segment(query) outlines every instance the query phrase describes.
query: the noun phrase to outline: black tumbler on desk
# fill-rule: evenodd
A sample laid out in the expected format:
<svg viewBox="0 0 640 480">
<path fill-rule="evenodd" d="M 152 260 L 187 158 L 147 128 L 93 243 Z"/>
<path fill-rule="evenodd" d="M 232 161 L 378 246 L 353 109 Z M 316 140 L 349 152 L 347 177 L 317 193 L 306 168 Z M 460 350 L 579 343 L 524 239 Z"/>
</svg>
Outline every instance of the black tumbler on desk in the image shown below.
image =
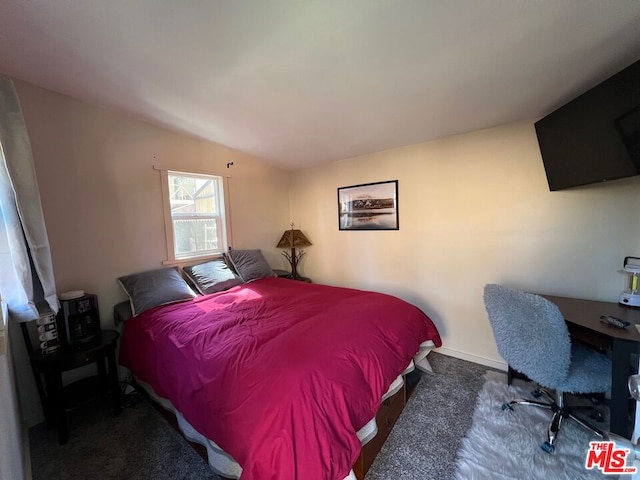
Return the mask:
<svg viewBox="0 0 640 480">
<path fill-rule="evenodd" d="M 84 345 L 96 339 L 100 332 L 100 324 L 97 295 L 87 293 L 76 298 L 60 300 L 61 306 L 58 316 L 58 327 L 64 347 L 80 348 Z"/>
</svg>

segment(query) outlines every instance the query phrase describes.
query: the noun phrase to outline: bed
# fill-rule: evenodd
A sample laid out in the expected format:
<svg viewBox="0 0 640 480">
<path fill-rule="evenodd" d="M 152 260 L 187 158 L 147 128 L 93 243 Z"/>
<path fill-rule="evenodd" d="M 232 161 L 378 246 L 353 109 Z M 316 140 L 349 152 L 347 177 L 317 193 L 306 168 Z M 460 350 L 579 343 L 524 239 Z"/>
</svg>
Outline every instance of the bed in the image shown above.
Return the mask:
<svg viewBox="0 0 640 480">
<path fill-rule="evenodd" d="M 425 357 L 429 350 L 442 344 L 434 323 L 416 307 L 398 298 L 379 293 L 307 283 L 269 275 L 246 282 L 238 275 L 238 282 L 220 291 L 189 295 L 171 303 L 136 309 L 131 296 L 133 313 L 124 323 L 119 362 L 133 373 L 137 382 L 163 407 L 174 413 L 185 438 L 205 446 L 209 464 L 222 477 L 246 480 L 293 479 L 322 479 L 339 480 L 356 478 L 353 469 L 364 445 L 377 435 L 376 415 L 382 404 L 403 391 L 403 376 L 417 365 L 427 365 Z M 148 291 L 158 290 L 157 283 L 151 282 Z"/>
</svg>

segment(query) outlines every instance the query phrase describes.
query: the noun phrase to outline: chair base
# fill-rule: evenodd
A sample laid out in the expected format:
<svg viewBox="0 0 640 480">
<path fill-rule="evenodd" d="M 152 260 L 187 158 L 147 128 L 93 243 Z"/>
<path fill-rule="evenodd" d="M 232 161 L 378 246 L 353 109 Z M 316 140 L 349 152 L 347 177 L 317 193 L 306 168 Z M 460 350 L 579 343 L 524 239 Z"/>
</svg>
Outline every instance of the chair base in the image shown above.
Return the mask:
<svg viewBox="0 0 640 480">
<path fill-rule="evenodd" d="M 503 410 L 512 410 L 514 405 L 524 405 L 551 410 L 553 414 L 547 433 L 547 441 L 541 444 L 540 447 L 548 453 L 552 453 L 555 449 L 555 443 L 564 419 L 568 418 L 574 421 L 584 428 L 591 431 L 601 438 L 605 438 L 604 432 L 587 422 L 575 416 L 571 411 L 584 408 L 593 408 L 590 406 L 584 406 L 570 407 L 564 404 L 564 392 L 557 392 L 557 398 L 555 398 L 547 391 L 543 389 L 539 389 L 532 394 L 536 397 L 544 396 L 549 402 L 544 402 L 536 400 L 520 399 L 516 399 L 508 403 L 502 405 Z"/>
</svg>

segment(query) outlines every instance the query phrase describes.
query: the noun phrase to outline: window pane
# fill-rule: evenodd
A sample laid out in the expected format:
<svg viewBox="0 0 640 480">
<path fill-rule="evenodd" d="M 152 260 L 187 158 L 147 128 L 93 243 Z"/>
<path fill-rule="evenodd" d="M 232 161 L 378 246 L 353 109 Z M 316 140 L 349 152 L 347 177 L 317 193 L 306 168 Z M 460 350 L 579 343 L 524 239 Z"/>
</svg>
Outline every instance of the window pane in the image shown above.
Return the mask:
<svg viewBox="0 0 640 480">
<path fill-rule="evenodd" d="M 220 250 L 218 231 L 218 219 L 174 219 L 173 223 L 174 229 L 174 234 L 175 250 L 176 256 L 183 256 L 197 252 L 216 251 Z"/>
<path fill-rule="evenodd" d="M 196 212 L 216 214 L 218 209 L 216 198 L 217 191 L 215 179 L 206 177 L 200 177 L 169 174 L 169 183 L 170 203 L 172 216 L 176 213 L 191 213 Z"/>
</svg>

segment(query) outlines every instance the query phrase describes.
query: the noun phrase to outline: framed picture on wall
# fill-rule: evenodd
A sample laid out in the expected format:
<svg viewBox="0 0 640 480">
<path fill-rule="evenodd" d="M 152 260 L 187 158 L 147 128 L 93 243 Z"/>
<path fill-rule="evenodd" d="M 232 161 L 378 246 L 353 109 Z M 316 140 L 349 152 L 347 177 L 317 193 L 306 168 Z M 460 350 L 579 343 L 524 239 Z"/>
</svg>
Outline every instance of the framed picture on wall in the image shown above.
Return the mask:
<svg viewBox="0 0 640 480">
<path fill-rule="evenodd" d="M 398 180 L 385 181 L 337 188 L 338 198 L 339 230 L 399 230 L 398 203 Z"/>
</svg>

